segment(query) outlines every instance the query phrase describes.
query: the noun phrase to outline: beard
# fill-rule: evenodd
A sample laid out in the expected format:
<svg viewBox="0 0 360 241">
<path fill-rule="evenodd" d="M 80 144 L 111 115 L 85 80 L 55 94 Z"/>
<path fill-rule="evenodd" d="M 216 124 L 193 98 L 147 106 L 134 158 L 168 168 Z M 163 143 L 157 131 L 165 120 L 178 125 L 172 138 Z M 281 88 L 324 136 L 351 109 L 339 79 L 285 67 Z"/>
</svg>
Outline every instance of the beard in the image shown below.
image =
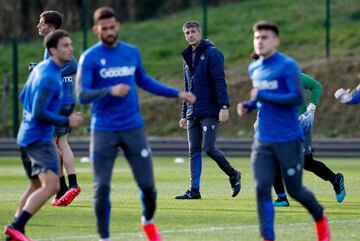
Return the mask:
<svg viewBox="0 0 360 241">
<path fill-rule="evenodd" d="M 113 46 L 114 44 L 115 43 L 116 43 L 118 38 L 118 34 L 117 34 L 113 36 L 107 36 L 106 38 L 102 36 L 101 37 L 101 41 L 105 44 L 109 46 Z"/>
</svg>

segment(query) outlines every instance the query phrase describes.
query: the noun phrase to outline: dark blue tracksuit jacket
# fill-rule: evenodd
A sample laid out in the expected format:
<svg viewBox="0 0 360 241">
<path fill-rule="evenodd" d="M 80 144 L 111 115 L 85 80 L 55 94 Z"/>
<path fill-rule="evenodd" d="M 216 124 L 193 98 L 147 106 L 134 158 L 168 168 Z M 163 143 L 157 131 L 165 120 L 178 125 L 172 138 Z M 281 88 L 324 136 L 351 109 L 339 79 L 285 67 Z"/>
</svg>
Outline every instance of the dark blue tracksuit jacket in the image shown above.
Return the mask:
<svg viewBox="0 0 360 241">
<path fill-rule="evenodd" d="M 201 40 L 201 42 L 195 51 L 195 56 L 193 62 L 193 52 L 191 46 L 187 47 L 182 53 L 184 60 L 184 70 L 185 90 L 190 91 L 197 97 L 197 101 L 193 104 L 183 103 L 182 113 L 182 117 L 189 119 L 201 117 L 218 117 L 221 106 L 229 106 L 229 99 L 227 91 L 227 86 L 225 81 L 224 64 L 224 58 L 222 53 L 208 40 Z"/>
</svg>

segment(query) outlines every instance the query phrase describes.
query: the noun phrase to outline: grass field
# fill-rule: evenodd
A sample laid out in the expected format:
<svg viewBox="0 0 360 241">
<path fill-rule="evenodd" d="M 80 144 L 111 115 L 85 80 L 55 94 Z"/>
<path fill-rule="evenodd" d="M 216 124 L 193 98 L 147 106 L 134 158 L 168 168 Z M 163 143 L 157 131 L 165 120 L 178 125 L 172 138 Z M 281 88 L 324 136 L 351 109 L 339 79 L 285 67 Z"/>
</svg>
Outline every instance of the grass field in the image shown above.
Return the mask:
<svg viewBox="0 0 360 241">
<path fill-rule="evenodd" d="M 260 240 L 257 224 L 254 190 L 254 183 L 248 158 L 231 158 L 231 162 L 242 171 L 242 189 L 238 197 L 234 199 L 230 197 L 230 186 L 226 177 L 211 160 L 206 158 L 203 166 L 202 191 L 203 199 L 194 201 L 174 200 L 174 196 L 184 191 L 188 186 L 188 163 L 175 164 L 172 157 L 155 157 L 154 162 L 158 193 L 158 207 L 156 215 L 156 221 L 165 241 L 226 241 L 237 240 L 245 241 Z M 32 238 L 43 241 L 58 240 L 97 240 L 92 207 L 92 186 L 90 165 L 78 162 L 77 169 L 82 192 L 70 207 L 51 207 L 48 202 L 28 224 L 26 233 Z M 348 195 L 341 205 L 336 202 L 331 185 L 321 180 L 310 173 L 304 173 L 304 184 L 315 192 L 317 197 L 324 206 L 330 222 L 333 240 L 349 241 L 360 240 L 360 196 L 359 177 L 360 162 L 356 159 L 323 159 L 332 169 L 343 172 Z M 111 231 L 113 240 L 135 241 L 146 240 L 139 226 L 140 210 L 140 203 L 138 199 L 138 193 L 128 166 L 124 159 L 118 158 L 112 181 L 112 208 Z M 0 225 L 4 226 L 11 220 L 19 197 L 24 189 L 27 182 L 19 158 L 0 158 Z M 276 228 L 277 240 L 290 241 L 303 241 L 316 239 L 313 223 L 310 217 L 303 207 L 291 199 L 291 207 L 276 209 Z"/>
</svg>

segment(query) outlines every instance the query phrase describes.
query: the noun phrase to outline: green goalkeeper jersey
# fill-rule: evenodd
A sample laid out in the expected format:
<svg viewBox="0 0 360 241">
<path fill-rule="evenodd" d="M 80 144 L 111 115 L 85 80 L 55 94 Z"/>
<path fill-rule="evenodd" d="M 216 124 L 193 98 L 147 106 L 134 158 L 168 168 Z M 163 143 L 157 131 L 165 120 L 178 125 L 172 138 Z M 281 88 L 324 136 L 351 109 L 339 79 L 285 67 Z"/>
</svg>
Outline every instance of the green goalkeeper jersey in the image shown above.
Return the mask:
<svg viewBox="0 0 360 241">
<path fill-rule="evenodd" d="M 312 77 L 303 73 L 301 73 L 301 79 L 304 89 L 310 91 L 310 94 L 308 98 L 304 103 L 299 109 L 299 115 L 305 112 L 306 112 L 308 103 L 312 103 L 315 104 L 317 106 L 319 102 L 322 91 L 322 87 L 321 83 Z"/>
</svg>

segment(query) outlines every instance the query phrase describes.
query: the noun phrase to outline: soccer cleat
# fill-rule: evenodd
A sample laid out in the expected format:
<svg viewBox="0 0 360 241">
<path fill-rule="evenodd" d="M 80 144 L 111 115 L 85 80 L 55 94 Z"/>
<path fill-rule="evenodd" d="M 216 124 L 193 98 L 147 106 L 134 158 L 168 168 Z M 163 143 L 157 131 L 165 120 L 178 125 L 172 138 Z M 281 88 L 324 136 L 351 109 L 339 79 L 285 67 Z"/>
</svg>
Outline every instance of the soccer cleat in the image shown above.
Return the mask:
<svg viewBox="0 0 360 241">
<path fill-rule="evenodd" d="M 316 222 L 315 225 L 317 233 L 318 241 L 330 241 L 331 239 L 330 234 L 330 230 L 328 224 L 327 217 L 324 215 L 322 219 Z"/>
<path fill-rule="evenodd" d="M 200 192 L 195 192 L 188 189 L 184 194 L 176 196 L 175 199 L 201 199 L 201 195 Z"/>
<path fill-rule="evenodd" d="M 141 220 L 141 225 L 147 237 L 147 241 L 162 241 L 162 239 L 160 234 L 156 226 L 153 222 L 151 223 L 145 224 L 145 220 L 143 216 Z"/>
<path fill-rule="evenodd" d="M 32 240 L 26 236 L 25 235 L 25 234 L 18 230 L 16 230 L 11 224 L 4 227 L 4 233 L 9 237 L 14 238 L 11 240 L 22 241 L 34 241 Z"/>
<path fill-rule="evenodd" d="M 232 192 L 232 197 L 236 197 L 240 191 L 241 187 L 241 176 L 240 172 L 236 171 L 238 173 L 234 176 L 229 178 L 230 184 L 231 184 Z"/>
<path fill-rule="evenodd" d="M 342 174 L 340 173 L 336 173 L 337 181 L 335 184 L 333 184 L 337 202 L 341 203 L 344 199 L 346 195 L 346 192 L 344 182 L 344 178 Z"/>
<path fill-rule="evenodd" d="M 18 241 L 10 236 L 6 235 L 5 240 L 6 241 Z"/>
<path fill-rule="evenodd" d="M 290 206 L 289 201 L 288 202 L 286 195 L 285 197 L 281 197 L 280 199 L 280 197 L 275 200 L 273 204 L 274 207 L 285 207 Z"/>
<path fill-rule="evenodd" d="M 79 186 L 76 186 L 72 187 L 58 200 L 59 206 L 66 206 L 70 205 L 75 198 L 75 197 L 79 195 L 81 191 L 81 188 Z"/>
<path fill-rule="evenodd" d="M 59 200 L 59 198 L 54 197 L 54 198 L 51 202 L 51 206 L 61 206 L 63 205 L 60 205 Z"/>
</svg>

